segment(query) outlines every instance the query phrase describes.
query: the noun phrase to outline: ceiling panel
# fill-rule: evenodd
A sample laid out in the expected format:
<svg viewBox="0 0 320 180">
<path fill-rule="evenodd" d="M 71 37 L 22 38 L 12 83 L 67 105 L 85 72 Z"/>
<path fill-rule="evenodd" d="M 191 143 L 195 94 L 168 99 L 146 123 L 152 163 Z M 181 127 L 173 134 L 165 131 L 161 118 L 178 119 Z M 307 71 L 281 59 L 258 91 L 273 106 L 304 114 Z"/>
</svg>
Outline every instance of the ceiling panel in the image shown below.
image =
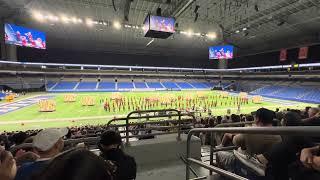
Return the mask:
<svg viewBox="0 0 320 180">
<path fill-rule="evenodd" d="M 177 33 L 166 40 L 157 39 L 147 48 L 146 44 L 152 39 L 143 37 L 141 29 L 124 28 L 117 30 L 111 26 L 97 25 L 89 27 L 84 24 L 77 24 L 57 22 L 38 22 L 30 16 L 32 11 L 40 11 L 50 15 L 76 17 L 84 20 L 88 18 L 99 21 L 111 22 L 116 20 L 133 25 L 141 25 L 149 12 L 155 14 L 157 8 L 161 8 L 164 14 L 169 14 L 190 1 L 188 0 L 171 0 L 170 5 L 164 0 L 133 0 L 130 7 L 128 23 L 123 21 L 125 0 L 115 0 L 115 11 L 111 0 L 0 0 L 0 16 L 7 21 L 39 29 L 46 32 L 48 36 L 48 48 L 69 48 L 83 50 L 135 54 L 156 54 L 169 56 L 173 54 L 177 56 L 200 57 L 206 58 L 208 46 L 224 43 L 230 43 L 239 48 L 239 53 L 250 53 L 276 48 L 272 45 L 281 39 L 296 38 L 295 44 L 305 37 L 313 37 L 320 29 L 319 9 L 320 5 L 320 0 L 204 0 L 196 0 L 177 17 L 178 30 L 204 33 L 213 32 L 218 33 L 218 39 L 212 40 L 196 36 L 190 37 Z M 195 22 L 195 9 L 198 5 L 198 18 Z M 282 42 L 284 46 L 292 46 L 289 42 L 287 44 Z M 310 39 L 310 41 L 317 41 L 317 39 Z"/>
</svg>

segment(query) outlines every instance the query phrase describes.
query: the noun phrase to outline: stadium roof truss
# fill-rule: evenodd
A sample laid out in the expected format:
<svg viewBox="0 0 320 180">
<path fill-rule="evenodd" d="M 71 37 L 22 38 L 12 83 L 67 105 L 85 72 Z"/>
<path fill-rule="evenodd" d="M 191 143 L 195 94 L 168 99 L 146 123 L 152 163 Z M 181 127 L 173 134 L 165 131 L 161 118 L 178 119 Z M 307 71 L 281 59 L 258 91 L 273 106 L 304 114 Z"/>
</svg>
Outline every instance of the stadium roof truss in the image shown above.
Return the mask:
<svg viewBox="0 0 320 180">
<path fill-rule="evenodd" d="M 48 43 L 51 47 L 57 47 L 73 48 L 79 50 L 109 52 L 123 54 L 144 54 L 189 57 L 207 56 L 207 47 L 213 45 L 224 43 L 234 44 L 242 55 L 300 45 L 318 43 L 320 24 L 320 0 L 113 0 L 0 0 L 0 16 L 8 21 L 23 25 L 37 28 L 46 32 L 51 37 Z M 177 21 L 177 32 L 167 40 L 156 40 L 151 46 L 145 47 L 151 38 L 144 38 L 141 26 L 147 14 L 151 13 L 155 14 L 158 8 L 162 8 L 162 15 L 175 17 Z M 98 23 L 92 27 L 79 28 L 86 25 L 46 21 L 47 22 L 39 22 L 32 18 L 31 14 L 35 10 L 47 15 L 75 17 L 84 19 L 90 18 Z M 178 32 L 191 30 L 201 34 L 213 32 L 217 34 L 217 38 L 213 40 L 206 38 L 199 38 L 199 36 L 188 37 Z M 112 28 L 112 21 L 118 21 L 131 26 L 118 30 Z"/>
</svg>

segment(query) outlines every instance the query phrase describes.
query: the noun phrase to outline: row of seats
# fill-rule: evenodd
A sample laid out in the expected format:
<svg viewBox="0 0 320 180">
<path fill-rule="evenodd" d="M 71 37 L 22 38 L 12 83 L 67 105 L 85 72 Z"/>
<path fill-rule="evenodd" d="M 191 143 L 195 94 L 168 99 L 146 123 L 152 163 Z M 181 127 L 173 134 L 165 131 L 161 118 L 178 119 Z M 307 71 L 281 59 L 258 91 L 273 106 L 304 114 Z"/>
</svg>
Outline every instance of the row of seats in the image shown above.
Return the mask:
<svg viewBox="0 0 320 180">
<path fill-rule="evenodd" d="M 267 86 L 260 88 L 251 92 L 253 94 L 257 94 L 269 97 L 277 98 L 281 99 L 294 100 L 309 102 L 314 103 L 320 103 L 320 89 L 312 87 L 298 87 L 280 86 Z"/>
<path fill-rule="evenodd" d="M 207 82 L 152 82 L 98 82 L 83 82 L 65 81 L 61 81 L 59 82 L 48 82 L 47 86 L 47 90 L 50 91 L 88 91 L 101 90 L 112 91 L 119 90 L 124 89 L 122 90 L 141 89 L 160 89 L 158 90 L 165 89 L 177 90 L 192 89 L 209 89 L 217 85 L 218 84 Z"/>
<path fill-rule="evenodd" d="M 5 98 L 6 94 L 1 92 L 0 93 L 0 100 Z"/>
</svg>

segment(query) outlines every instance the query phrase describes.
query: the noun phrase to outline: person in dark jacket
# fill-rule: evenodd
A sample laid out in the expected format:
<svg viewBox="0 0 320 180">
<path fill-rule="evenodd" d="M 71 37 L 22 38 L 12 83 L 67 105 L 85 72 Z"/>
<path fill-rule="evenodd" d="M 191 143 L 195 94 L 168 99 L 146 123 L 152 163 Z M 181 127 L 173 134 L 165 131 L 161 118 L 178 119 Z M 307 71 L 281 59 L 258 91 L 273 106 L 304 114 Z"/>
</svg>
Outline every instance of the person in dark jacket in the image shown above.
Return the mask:
<svg viewBox="0 0 320 180">
<path fill-rule="evenodd" d="M 122 142 L 121 137 L 119 133 L 111 130 L 108 130 L 101 134 L 101 137 L 98 146 L 101 152 L 101 157 L 102 157 L 106 160 L 112 161 L 117 167 L 116 173 L 115 174 L 116 178 L 114 179 L 119 180 L 132 180 L 136 179 L 137 166 L 134 158 L 124 153 L 122 149 L 121 148 Z"/>
</svg>

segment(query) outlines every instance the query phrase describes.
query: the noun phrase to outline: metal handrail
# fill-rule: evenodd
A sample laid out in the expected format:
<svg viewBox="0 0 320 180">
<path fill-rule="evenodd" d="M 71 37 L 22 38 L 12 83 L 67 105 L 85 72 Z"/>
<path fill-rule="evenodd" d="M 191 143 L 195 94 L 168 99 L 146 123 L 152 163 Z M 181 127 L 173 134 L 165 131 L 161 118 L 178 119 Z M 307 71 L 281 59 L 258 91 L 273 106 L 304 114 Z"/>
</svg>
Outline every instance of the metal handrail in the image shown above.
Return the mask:
<svg viewBox="0 0 320 180">
<path fill-rule="evenodd" d="M 190 172 L 189 168 L 191 163 L 194 163 L 209 170 L 213 171 L 229 178 L 237 180 L 246 180 L 246 178 L 237 175 L 233 173 L 231 173 L 220 168 L 210 165 L 208 165 L 191 157 L 190 144 L 191 146 L 191 138 L 194 133 L 204 132 L 208 132 L 212 133 L 216 132 L 231 133 L 254 134 L 278 135 L 284 135 L 295 136 L 299 135 L 308 136 L 315 136 L 319 137 L 320 135 L 320 126 L 315 127 L 305 126 L 302 126 L 298 127 L 244 127 L 222 128 L 196 128 L 189 131 L 187 138 L 187 152 L 186 175 L 186 180 L 190 180 Z"/>
<path fill-rule="evenodd" d="M 212 142 L 214 138 L 213 139 L 213 134 L 211 131 L 211 136 L 210 153 L 210 160 L 209 158 L 210 165 L 214 165 L 213 160 L 213 155 L 216 151 L 217 152 L 225 150 L 230 150 L 234 149 L 234 146 L 230 147 L 226 147 L 217 149 L 212 146 L 213 143 Z M 215 126 L 215 128 L 230 127 L 236 127 L 244 125 L 248 125 L 248 124 L 250 125 L 255 123 L 255 121 L 246 121 L 244 122 L 228 123 L 222 123 Z M 214 174 L 213 173 L 210 169 L 210 175 Z"/>
<path fill-rule="evenodd" d="M 178 123 L 178 120 L 162 120 L 160 121 L 152 121 L 138 122 L 130 123 L 131 126 L 137 125 L 152 124 L 158 124 L 173 123 Z M 110 124 L 106 126 L 108 127 L 106 128 L 115 127 L 121 127 L 125 125 L 126 124 Z M 181 119 L 182 122 L 186 121 L 187 122 L 191 120 L 189 119 Z"/>
<path fill-rule="evenodd" d="M 244 125 L 253 124 L 256 122 L 254 121 L 245 121 L 247 122 L 243 122 L 229 123 L 222 123 L 215 126 L 216 127 L 234 127 Z"/>
<path fill-rule="evenodd" d="M 133 119 L 140 119 L 144 118 L 149 119 L 153 118 L 166 117 L 178 117 L 178 124 L 177 129 L 178 127 L 178 132 L 177 140 L 180 141 L 181 139 L 181 117 L 184 116 L 192 117 L 192 120 L 195 120 L 195 116 L 191 114 L 187 114 L 183 113 L 182 115 L 181 111 L 174 109 L 162 109 L 160 110 L 147 110 L 133 111 L 128 114 L 125 121 L 126 121 L 125 125 L 126 129 L 126 145 L 129 145 L 129 137 L 130 139 L 129 132 L 129 127 L 133 125 L 129 122 L 129 121 Z M 133 116 L 131 115 L 137 114 L 139 115 L 147 113 L 155 113 L 157 112 L 163 112 L 164 114 L 149 116 Z M 167 112 L 174 112 L 177 114 L 169 114 L 168 116 Z M 150 136 L 155 134 L 149 134 L 147 135 L 143 135 L 146 136 Z"/>
</svg>

